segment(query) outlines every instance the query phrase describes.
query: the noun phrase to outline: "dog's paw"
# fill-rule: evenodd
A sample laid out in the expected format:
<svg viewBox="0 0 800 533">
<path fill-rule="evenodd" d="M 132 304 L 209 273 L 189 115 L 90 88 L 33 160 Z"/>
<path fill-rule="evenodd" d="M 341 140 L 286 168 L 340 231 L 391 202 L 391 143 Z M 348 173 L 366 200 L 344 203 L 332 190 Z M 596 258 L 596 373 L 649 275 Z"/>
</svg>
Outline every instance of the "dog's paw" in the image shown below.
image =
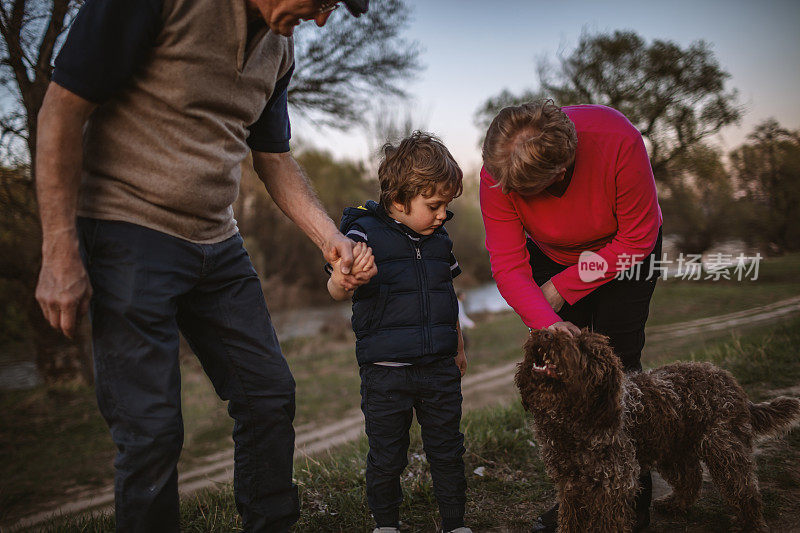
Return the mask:
<svg viewBox="0 0 800 533">
<path fill-rule="evenodd" d="M 734 522 L 731 526 L 729 530 L 732 533 L 768 533 L 771 531 L 765 522 L 762 520 L 753 524 L 749 524 Z"/>
<path fill-rule="evenodd" d="M 675 497 L 674 494 L 670 494 L 664 497 L 653 500 L 653 506 L 657 511 L 665 513 L 686 513 L 691 505 L 691 503 Z"/>
</svg>

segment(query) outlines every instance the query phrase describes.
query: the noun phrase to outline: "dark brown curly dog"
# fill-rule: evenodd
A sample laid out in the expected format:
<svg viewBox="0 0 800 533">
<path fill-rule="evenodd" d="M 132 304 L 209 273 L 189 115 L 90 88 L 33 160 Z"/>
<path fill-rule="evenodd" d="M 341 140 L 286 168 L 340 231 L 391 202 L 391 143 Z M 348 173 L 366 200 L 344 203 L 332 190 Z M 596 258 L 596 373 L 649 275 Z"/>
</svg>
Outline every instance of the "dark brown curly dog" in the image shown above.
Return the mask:
<svg viewBox="0 0 800 533">
<path fill-rule="evenodd" d="M 685 509 L 698 498 L 702 480 L 701 461 L 705 463 L 718 490 L 736 512 L 745 531 L 766 531 L 752 454 L 754 437 L 784 431 L 800 419 L 800 399 L 782 397 L 754 405 L 730 373 L 708 363 L 676 363 L 646 372 L 625 375 L 605 336 L 585 331 L 574 339 L 564 332 L 532 331 L 515 377 L 524 408 L 532 413 L 535 432 L 547 471 L 557 486 L 559 505 L 559 532 L 630 532 L 634 524 L 633 503 L 639 470 L 657 470 L 673 488 L 671 495 L 655 503 L 663 508 Z"/>
</svg>

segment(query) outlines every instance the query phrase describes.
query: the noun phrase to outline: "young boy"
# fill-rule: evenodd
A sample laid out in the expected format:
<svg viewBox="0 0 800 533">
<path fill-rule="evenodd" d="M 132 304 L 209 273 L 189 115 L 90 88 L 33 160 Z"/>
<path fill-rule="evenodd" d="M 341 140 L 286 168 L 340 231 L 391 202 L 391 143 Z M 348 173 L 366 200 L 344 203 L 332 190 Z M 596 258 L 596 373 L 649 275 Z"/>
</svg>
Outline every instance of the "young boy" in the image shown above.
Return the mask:
<svg viewBox="0 0 800 533">
<path fill-rule="evenodd" d="M 362 403 L 370 449 L 367 458 L 366 478 L 368 503 L 377 524 L 374 533 L 399 532 L 399 509 L 402 499 L 400 476 L 406 466 L 410 424 L 415 411 L 422 430 L 423 446 L 429 463 L 442 522 L 442 532 L 472 533 L 464 524 L 465 490 L 463 434 L 459 430 L 461 411 L 461 378 L 467 366 L 458 319 L 458 306 L 451 279 L 461 273 L 443 224 L 453 216 L 445 207 L 462 192 L 462 172 L 441 140 L 417 131 L 396 146 L 387 143 L 378 172 L 381 190 L 380 204 L 370 201 L 365 206 L 345 209 L 341 225 L 342 233 L 363 244 L 355 252 L 354 269 L 377 267 L 377 274 L 353 292 L 346 290 L 336 264 L 327 286 L 334 300 L 353 299 L 352 325 L 356 336 L 356 355 L 360 367 Z"/>
</svg>

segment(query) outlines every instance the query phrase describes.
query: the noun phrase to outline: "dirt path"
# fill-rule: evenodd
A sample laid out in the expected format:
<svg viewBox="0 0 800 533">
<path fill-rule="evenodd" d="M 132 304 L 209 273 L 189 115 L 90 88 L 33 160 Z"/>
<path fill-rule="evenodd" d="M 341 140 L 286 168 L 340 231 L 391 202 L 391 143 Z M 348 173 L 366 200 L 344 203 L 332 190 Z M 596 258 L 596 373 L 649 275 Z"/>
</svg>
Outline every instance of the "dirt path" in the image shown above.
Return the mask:
<svg viewBox="0 0 800 533">
<path fill-rule="evenodd" d="M 647 338 L 649 343 L 682 338 L 715 331 L 722 331 L 739 326 L 756 324 L 788 316 L 800 311 L 800 295 L 771 304 L 729 314 L 680 323 L 647 328 Z M 363 417 L 360 411 L 355 411 L 336 422 L 326 425 L 310 424 L 296 428 L 296 460 L 313 455 L 359 438 L 363 433 Z M 498 402 L 498 397 L 513 398 L 516 394 L 512 386 L 513 376 L 516 363 L 509 363 L 463 378 L 462 387 L 466 409 L 472 409 Z M 185 495 L 220 484 L 232 481 L 233 467 L 233 449 L 207 456 L 201 466 L 179 473 L 180 493 Z M 71 502 L 30 516 L 14 524 L 9 531 L 15 531 L 37 525 L 56 515 L 64 515 L 97 510 L 105 511 L 112 508 L 114 499 L 113 487 L 83 494 Z M 658 497 L 668 491 L 666 484 L 657 478 L 654 482 L 654 497 Z"/>
</svg>

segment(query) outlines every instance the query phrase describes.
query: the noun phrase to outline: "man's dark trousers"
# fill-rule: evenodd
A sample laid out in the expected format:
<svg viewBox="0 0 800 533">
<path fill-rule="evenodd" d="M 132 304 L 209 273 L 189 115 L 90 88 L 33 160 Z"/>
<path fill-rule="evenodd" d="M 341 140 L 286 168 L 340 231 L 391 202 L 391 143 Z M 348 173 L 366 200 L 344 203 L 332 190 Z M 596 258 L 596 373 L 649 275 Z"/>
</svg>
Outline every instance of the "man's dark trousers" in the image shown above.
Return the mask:
<svg viewBox="0 0 800 533">
<path fill-rule="evenodd" d="M 562 320 L 571 322 L 581 328 L 588 327 L 593 331 L 608 336 L 612 347 L 621 360 L 626 372 L 642 371 L 641 354 L 645 344 L 645 327 L 649 312 L 649 306 L 658 277 L 658 270 L 651 268 L 653 260 L 661 261 L 662 257 L 662 233 L 660 229 L 653 249 L 637 268 L 639 274 L 629 279 L 615 279 L 603 285 L 573 305 L 565 302 L 558 314 Z M 568 267 L 555 262 L 546 256 L 532 241 L 528 240 L 528 248 L 534 281 L 540 286 Z M 648 511 L 652 495 L 652 480 L 650 472 L 643 472 L 639 479 L 640 488 L 636 500 L 637 523 L 641 523 Z M 555 527 L 557 506 L 542 516 L 542 522 L 546 525 Z"/>
<path fill-rule="evenodd" d="M 277 341 L 259 282 L 239 234 L 215 244 L 196 244 L 130 223 L 80 218 L 78 223 L 82 252 L 93 289 L 90 312 L 92 322 L 97 400 L 117 448 L 115 486 L 117 530 L 138 532 L 179 531 L 179 513 L 176 466 L 184 438 L 180 399 L 179 330 L 183 333 L 202 364 L 218 395 L 229 402 L 227 411 L 234 420 L 235 463 L 234 484 L 237 508 L 242 515 L 245 531 L 285 531 L 299 516 L 297 489 L 292 482 L 294 396 L 295 384 Z"/>
<path fill-rule="evenodd" d="M 402 496 L 400 478 L 408 462 L 409 431 L 414 411 L 421 428 L 423 446 L 430 469 L 440 514 L 444 520 L 462 519 L 464 514 L 466 485 L 464 470 L 464 437 L 459 428 L 461 416 L 461 374 L 453 358 L 446 358 L 428 364 L 396 367 L 368 364 L 360 366 L 362 405 L 370 448 L 367 459 L 366 478 L 368 503 L 378 526 L 397 527 Z"/>
</svg>

